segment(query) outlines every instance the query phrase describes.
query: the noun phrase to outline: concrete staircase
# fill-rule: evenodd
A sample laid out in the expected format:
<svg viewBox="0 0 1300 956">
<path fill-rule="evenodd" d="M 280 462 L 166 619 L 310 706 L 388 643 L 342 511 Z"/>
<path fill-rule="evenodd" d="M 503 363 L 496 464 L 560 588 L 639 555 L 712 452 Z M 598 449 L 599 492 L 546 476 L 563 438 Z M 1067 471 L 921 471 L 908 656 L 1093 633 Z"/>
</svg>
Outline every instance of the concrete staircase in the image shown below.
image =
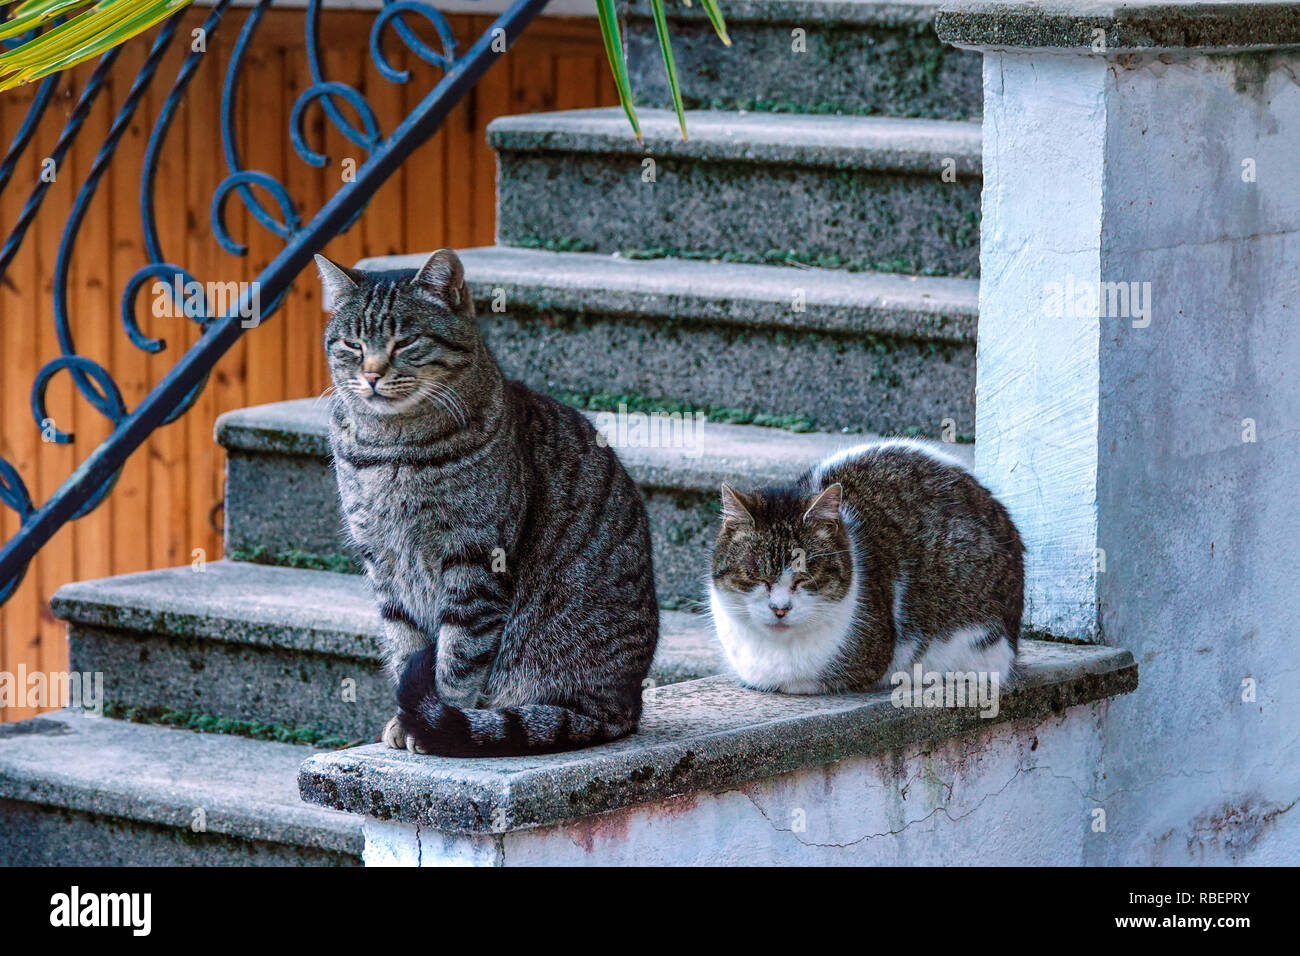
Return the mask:
<svg viewBox="0 0 1300 956">
<path fill-rule="evenodd" d="M 720 659 L 698 609 L 721 481 L 746 486 L 783 479 L 873 431 L 945 437 L 958 455 L 971 456 L 980 195 L 979 60 L 937 43 L 930 4 L 745 0 L 727 7 L 735 49 L 724 55 L 694 9 L 672 7 L 687 101 L 690 141 L 680 142 L 670 113 L 644 110 L 645 144 L 637 144 L 616 109 L 503 118 L 488 133 L 500 159 L 498 247 L 463 252 L 469 281 L 492 346 L 508 373 L 590 410 L 708 409 L 710 424 L 686 447 L 619 447 L 650 508 L 664 628 L 653 694 L 642 735 L 580 755 L 476 767 L 341 745 L 370 742 L 392 711 L 392 692 L 379 672 L 377 617 L 342 545 L 322 407 L 310 399 L 248 409 L 222 417 L 216 436 L 227 452 L 226 561 L 69 585 L 56 594 L 53 611 L 68 622 L 73 670 L 103 672 L 110 715 L 96 720 L 65 712 L 0 729 L 0 863 L 358 863 L 407 862 L 401 842 L 363 835 L 362 819 L 315 803 L 449 832 L 445 845 L 471 862 L 502 862 L 507 834 L 586 816 L 968 732 L 977 725 L 965 716 L 892 712 L 869 694 L 829 700 L 754 695 L 719 677 Z M 1137 669 L 1124 651 L 1029 642 L 1025 687 L 1012 696 L 1000 719 L 1032 719 L 1133 689 Z M 666 105 L 650 23 L 633 4 L 628 45 L 635 85 L 653 105 Z M 412 268 L 416 255 L 362 263 L 371 268 Z M 303 773 L 304 804 L 293 785 L 298 766 L 315 752 Z M 793 52 L 793 30 L 805 30 L 806 52 Z"/>
</svg>

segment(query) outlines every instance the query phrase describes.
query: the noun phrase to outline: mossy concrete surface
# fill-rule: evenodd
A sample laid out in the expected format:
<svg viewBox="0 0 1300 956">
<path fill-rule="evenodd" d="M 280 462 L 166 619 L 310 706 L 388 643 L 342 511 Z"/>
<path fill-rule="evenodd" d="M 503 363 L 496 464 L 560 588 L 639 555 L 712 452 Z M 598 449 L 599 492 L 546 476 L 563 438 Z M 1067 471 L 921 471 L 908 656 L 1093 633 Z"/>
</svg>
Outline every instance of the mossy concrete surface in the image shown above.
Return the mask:
<svg viewBox="0 0 1300 956">
<path fill-rule="evenodd" d="M 724 5 L 731 48 L 723 47 L 701 6 L 668 5 L 669 25 L 683 100 L 688 109 L 736 109 L 806 113 L 835 113 L 952 119 L 975 119 L 982 110 L 982 88 L 979 56 L 940 43 L 933 29 L 936 2 L 810 2 L 806 0 L 747 0 Z M 637 0 L 626 5 L 626 43 L 630 76 L 637 103 L 666 109 L 673 105 L 648 2 Z"/>
<path fill-rule="evenodd" d="M 703 596 L 712 536 L 716 533 L 718 489 L 723 481 L 743 488 L 788 481 L 813 464 L 842 449 L 869 439 L 863 434 L 794 433 L 778 429 L 709 422 L 673 447 L 637 445 L 632 434 L 612 444 L 644 495 L 650 516 L 659 599 L 671 606 L 696 607 Z M 335 479 L 328 463 L 325 438 L 327 422 L 325 405 L 309 399 L 253 407 L 224 414 L 217 422 L 217 439 L 227 450 L 225 529 L 227 551 L 258 553 L 273 561 L 276 554 L 344 555 Z M 973 445 L 953 443 L 943 445 L 948 452 L 969 461 L 973 458 Z M 601 413 L 588 413 L 599 425 Z"/>
<path fill-rule="evenodd" d="M 522 758 L 452 759 L 414 755 L 378 746 L 314 755 L 302 767 L 299 779 L 303 798 L 321 805 L 453 833 L 497 834 L 557 824 L 636 805 L 660 802 L 695 793 L 714 792 L 851 757 L 887 753 L 965 733 L 977 733 L 1000 722 L 1049 718 L 1072 706 L 1130 692 L 1137 686 L 1137 667 L 1130 653 L 1117 649 L 1023 641 L 1022 676 L 1015 690 L 1001 695 L 997 716 L 983 717 L 972 708 L 899 708 L 887 692 L 823 696 L 791 696 L 746 690 L 723 676 L 662 687 L 648 703 L 638 733 L 623 740 L 578 752 Z"/>
<path fill-rule="evenodd" d="M 379 618 L 365 580 L 352 575 L 217 560 L 198 572 L 188 567 L 137 573 L 63 586 L 51 601 L 55 614 L 68 622 L 72 670 L 103 674 L 105 701 L 115 707 L 199 713 L 223 720 L 286 725 L 353 742 L 373 741 L 395 710 L 395 691 L 382 666 Z M 723 659 L 705 619 L 691 613 L 662 611 L 660 645 L 649 676 L 659 685 L 716 674 L 723 669 Z"/>
<path fill-rule="evenodd" d="M 668 397 L 694 408 L 726 408 L 753 416 L 792 417 L 822 431 L 915 432 L 939 435 L 948 419 L 959 434 L 973 434 L 974 346 L 979 285 L 971 280 L 699 261 L 674 258 L 635 260 L 609 255 L 490 246 L 461 253 L 483 330 L 507 374 L 547 393 L 600 393 Z M 367 259 L 357 265 L 372 270 L 412 270 L 423 261 L 424 254 Z"/>
<path fill-rule="evenodd" d="M 935 23 L 940 40 L 958 46 L 979 49 L 1067 49 L 1093 53 L 1120 54 L 1135 52 L 1244 52 L 1300 47 L 1300 5 L 1292 3 L 1225 2 L 1171 3 L 1166 0 L 1139 0 L 1123 3 L 1088 0 L 1011 0 L 943 3 Z"/>
<path fill-rule="evenodd" d="M 690 140 L 682 141 L 671 113 L 644 110 L 642 144 L 630 136 L 622 110 L 586 110 L 501 118 L 489 126 L 489 140 L 498 153 L 498 242 L 538 248 L 558 239 L 589 252 L 663 248 L 715 254 L 736 253 L 774 258 L 792 250 L 807 266 L 838 262 L 875 271 L 970 276 L 978 272 L 980 193 L 980 126 L 972 123 L 881 118 L 704 112 L 689 113 Z"/>
<path fill-rule="evenodd" d="M 84 813 L 35 803 L 0 799 L 0 866 L 69 867 L 271 866 L 278 867 L 330 867 L 363 865 L 359 853 L 347 853 L 259 840 L 240 839 L 209 832 L 196 833 L 182 828 L 93 813 Z"/>
<path fill-rule="evenodd" d="M 311 748 L 134 724 L 63 711 L 0 726 L 0 865 L 163 865 L 258 864 L 331 865 L 359 863 L 362 845 L 361 822 L 355 817 L 323 810 L 300 800 L 293 784 L 297 766 L 312 753 Z"/>
</svg>

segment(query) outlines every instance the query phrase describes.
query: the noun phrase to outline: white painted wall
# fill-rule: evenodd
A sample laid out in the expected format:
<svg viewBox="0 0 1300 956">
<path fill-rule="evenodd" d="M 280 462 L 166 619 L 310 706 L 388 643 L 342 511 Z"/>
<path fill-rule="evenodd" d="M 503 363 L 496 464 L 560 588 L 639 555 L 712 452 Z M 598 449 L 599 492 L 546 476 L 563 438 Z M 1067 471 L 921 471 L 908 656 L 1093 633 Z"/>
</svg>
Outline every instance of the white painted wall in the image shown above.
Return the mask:
<svg viewBox="0 0 1300 956">
<path fill-rule="evenodd" d="M 946 742 L 930 751 L 846 760 L 836 765 L 771 778 L 717 794 L 704 794 L 603 815 L 563 825 L 496 836 L 452 837 L 403 824 L 368 823 L 366 862 L 432 865 L 901 865 L 1054 864 L 1085 862 L 1093 843 L 1120 839 L 1114 832 L 1092 832 L 1092 821 L 1104 767 L 1097 730 L 1112 702 L 1087 705 L 1044 724 L 1002 724 L 980 736 Z"/>
<path fill-rule="evenodd" d="M 1030 543 L 1030 620 L 1038 626 L 1131 649 L 1142 671 L 1139 691 L 1115 703 L 1099 730 L 1108 772 L 1102 794 L 1121 840 L 1089 843 L 1088 863 L 1299 862 L 1300 712 L 1295 676 L 1300 670 L 1300 509 L 1294 499 L 1300 483 L 1300 121 L 1300 55 L 1112 59 L 1056 53 L 986 53 L 985 167 L 976 472 L 1006 500 Z M 1116 318 L 1049 319 L 1040 314 L 1045 284 L 1071 273 L 1081 280 L 1150 282 L 1153 308 L 1149 327 Z M 1243 160 L 1254 160 L 1257 182 L 1242 182 Z M 1242 681 L 1256 681 L 1257 701 L 1244 703 Z M 1106 571 L 1094 573 L 1094 547 L 1105 549 Z M 1244 419 L 1255 420 L 1256 442 L 1243 441 Z"/>
<path fill-rule="evenodd" d="M 1074 322 L 1043 321 L 1044 285 L 1070 275 L 1094 279 L 1099 275 L 1105 150 L 1104 59 L 1055 56 L 1052 70 L 1037 71 L 1038 56 L 988 54 L 985 59 L 984 188 L 981 233 L 980 316 L 977 353 L 976 475 L 1009 507 L 1030 547 L 1027 565 L 1027 618 L 1034 627 L 1058 635 L 1096 641 L 1097 430 L 1099 325 L 1095 317 Z"/>
</svg>

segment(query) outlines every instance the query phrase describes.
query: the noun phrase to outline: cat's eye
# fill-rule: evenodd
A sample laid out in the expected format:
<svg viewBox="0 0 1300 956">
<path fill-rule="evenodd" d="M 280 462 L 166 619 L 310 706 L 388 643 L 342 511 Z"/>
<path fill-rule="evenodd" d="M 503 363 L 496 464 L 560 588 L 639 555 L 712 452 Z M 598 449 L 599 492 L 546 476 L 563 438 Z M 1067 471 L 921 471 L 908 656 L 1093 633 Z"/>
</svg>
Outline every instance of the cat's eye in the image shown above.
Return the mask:
<svg viewBox="0 0 1300 956">
<path fill-rule="evenodd" d="M 340 340 L 339 343 L 346 349 L 359 353 L 363 351 L 363 347 L 361 343 L 353 340 Z"/>
<path fill-rule="evenodd" d="M 792 582 L 792 588 L 795 589 L 802 587 L 807 588 L 813 584 L 813 579 L 809 576 L 805 575 L 795 576 Z"/>
<path fill-rule="evenodd" d="M 393 346 L 395 351 L 400 351 L 416 343 L 419 339 L 419 335 L 410 335 L 402 338 L 396 341 Z"/>
</svg>

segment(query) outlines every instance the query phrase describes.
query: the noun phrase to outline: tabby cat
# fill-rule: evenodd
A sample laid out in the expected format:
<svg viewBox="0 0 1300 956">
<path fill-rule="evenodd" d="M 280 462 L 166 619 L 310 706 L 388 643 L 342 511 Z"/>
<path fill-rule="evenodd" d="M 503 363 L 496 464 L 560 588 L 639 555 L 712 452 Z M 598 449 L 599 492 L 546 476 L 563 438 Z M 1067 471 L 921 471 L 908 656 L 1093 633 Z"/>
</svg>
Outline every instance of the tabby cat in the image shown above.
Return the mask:
<svg viewBox="0 0 1300 956">
<path fill-rule="evenodd" d="M 450 756 L 525 754 L 570 749 L 617 738 L 634 731 L 640 715 L 642 686 L 655 650 L 659 625 L 647 517 L 639 492 L 616 457 L 581 413 L 505 378 L 481 336 L 457 254 L 439 249 L 414 273 L 353 271 L 316 256 L 332 313 L 324 340 L 335 387 L 329 437 L 346 529 L 377 597 L 387 669 L 397 684 L 399 710 L 380 735 L 390 747 Z"/>
<path fill-rule="evenodd" d="M 996 672 L 1003 685 L 1012 680 L 1023 605 L 1023 542 L 1006 510 L 960 463 L 927 444 L 895 438 L 855 447 L 816 465 L 789 487 L 766 488 L 748 495 L 722 486 L 722 524 L 713 553 L 710 603 L 715 626 L 728 659 L 743 683 L 756 688 L 797 694 L 874 689 L 919 662 L 927 672 Z"/>
</svg>

